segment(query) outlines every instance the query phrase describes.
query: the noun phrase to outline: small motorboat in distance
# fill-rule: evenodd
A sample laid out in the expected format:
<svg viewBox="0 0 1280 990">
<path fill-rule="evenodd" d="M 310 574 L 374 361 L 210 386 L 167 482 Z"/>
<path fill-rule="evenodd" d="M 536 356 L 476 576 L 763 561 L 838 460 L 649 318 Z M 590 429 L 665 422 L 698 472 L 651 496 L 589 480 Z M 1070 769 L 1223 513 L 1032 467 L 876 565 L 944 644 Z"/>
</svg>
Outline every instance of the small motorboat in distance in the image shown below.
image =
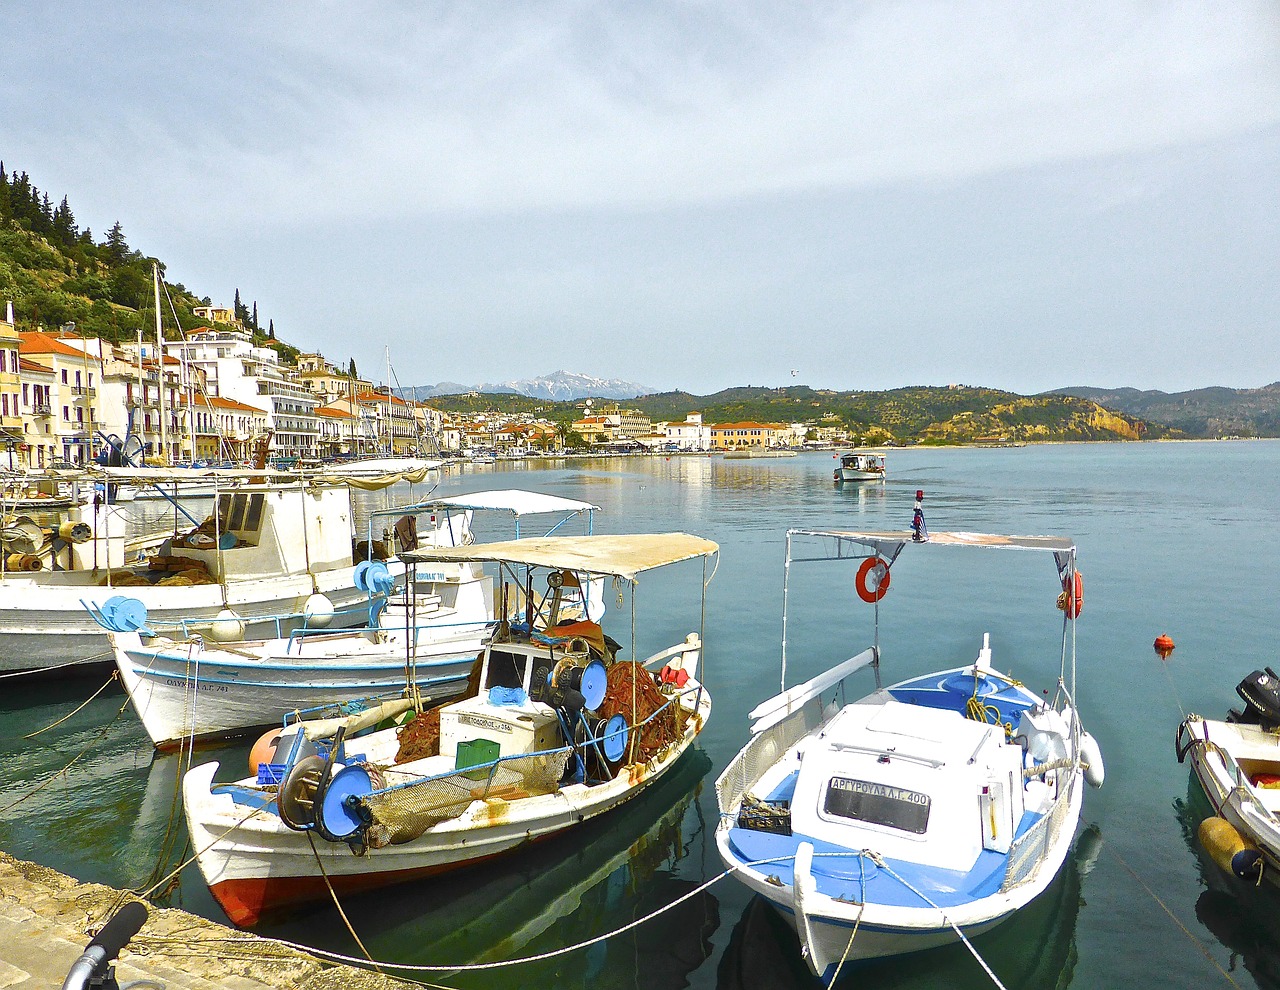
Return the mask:
<svg viewBox="0 0 1280 990">
<path fill-rule="evenodd" d="M 851 452 L 840 455 L 840 466 L 834 470 L 833 479 L 836 483 L 885 480 L 885 459 L 883 454 L 870 452 Z"/>
<path fill-rule="evenodd" d="M 1176 754 L 1180 763 L 1189 759 L 1193 771 L 1215 814 L 1199 824 L 1198 839 L 1212 860 L 1227 873 L 1254 885 L 1263 878 L 1280 887 L 1280 734 L 1280 677 L 1270 667 L 1252 673 L 1238 684 L 1237 692 L 1245 703 L 1241 710 L 1230 710 L 1225 721 L 1208 720 L 1194 713 L 1186 717 L 1176 732 Z"/>
<path fill-rule="evenodd" d="M 1075 708 L 1075 623 L 1084 599 L 1072 541 L 1056 537 L 942 533 L 927 536 L 918 504 L 913 532 L 790 531 L 787 536 L 784 601 L 782 693 L 754 709 L 751 739 L 716 782 L 721 812 L 716 841 L 721 858 L 749 888 L 771 902 L 797 931 L 804 956 L 813 973 L 830 982 L 846 961 L 907 953 L 969 938 L 1003 922 L 1047 889 L 1067 858 L 1080 816 L 1085 780 L 1100 786 L 1103 768 L 1097 745 L 1083 729 Z M 989 634 L 984 636 L 974 662 L 881 687 L 879 608 L 900 553 L 948 557 L 949 548 L 1041 551 L 1053 555 L 1064 615 L 1057 687 L 1051 700 L 994 668 Z M 846 561 L 856 567 L 856 591 L 874 614 L 874 637 L 869 648 L 805 682 L 786 689 L 788 588 L 794 561 Z M 876 690 L 855 702 L 844 702 L 844 680 L 865 667 L 875 672 Z"/>
</svg>

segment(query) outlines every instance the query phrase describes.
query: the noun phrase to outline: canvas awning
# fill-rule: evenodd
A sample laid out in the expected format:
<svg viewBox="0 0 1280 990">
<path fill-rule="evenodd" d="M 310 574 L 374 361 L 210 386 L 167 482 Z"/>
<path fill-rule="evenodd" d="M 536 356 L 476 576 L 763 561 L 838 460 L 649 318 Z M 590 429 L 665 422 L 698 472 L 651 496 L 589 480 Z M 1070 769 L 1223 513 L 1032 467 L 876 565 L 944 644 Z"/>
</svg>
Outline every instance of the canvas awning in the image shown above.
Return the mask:
<svg viewBox="0 0 1280 990">
<path fill-rule="evenodd" d="M 466 546 L 428 548 L 402 554 L 401 559 L 408 563 L 460 562 L 498 562 L 584 572 L 597 575 L 614 576 L 633 581 L 640 573 L 671 564 L 718 553 L 718 545 L 712 541 L 684 533 L 666 533 L 532 538 Z"/>
</svg>

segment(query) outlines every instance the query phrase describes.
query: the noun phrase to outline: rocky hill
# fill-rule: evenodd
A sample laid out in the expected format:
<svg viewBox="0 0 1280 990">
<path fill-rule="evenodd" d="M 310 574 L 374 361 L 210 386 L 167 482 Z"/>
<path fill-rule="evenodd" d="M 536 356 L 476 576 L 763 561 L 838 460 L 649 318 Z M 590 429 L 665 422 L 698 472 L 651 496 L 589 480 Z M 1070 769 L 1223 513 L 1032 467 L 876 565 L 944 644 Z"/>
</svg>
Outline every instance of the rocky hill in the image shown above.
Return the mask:
<svg viewBox="0 0 1280 990">
<path fill-rule="evenodd" d="M 1280 381 L 1257 389 L 1236 389 L 1224 387 L 1212 387 L 1175 393 L 1129 388 L 1107 389 L 1081 386 L 1057 390 L 1048 394 L 1079 397 L 1145 420 L 1174 428 L 1191 437 L 1212 438 L 1229 436 L 1280 437 Z"/>
</svg>

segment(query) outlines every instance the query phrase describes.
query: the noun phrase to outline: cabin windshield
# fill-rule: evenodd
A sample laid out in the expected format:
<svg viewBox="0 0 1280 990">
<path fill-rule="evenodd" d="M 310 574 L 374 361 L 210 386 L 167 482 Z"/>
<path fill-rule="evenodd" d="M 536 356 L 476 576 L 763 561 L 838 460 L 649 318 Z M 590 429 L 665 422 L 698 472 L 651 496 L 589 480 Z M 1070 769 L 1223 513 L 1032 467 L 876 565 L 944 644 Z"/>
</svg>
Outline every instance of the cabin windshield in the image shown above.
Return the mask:
<svg viewBox="0 0 1280 990">
<path fill-rule="evenodd" d="M 924 834 L 927 828 L 932 799 L 926 794 L 876 782 L 836 776 L 829 780 L 824 800 L 823 810 L 827 815 L 891 827 L 916 834 Z"/>
</svg>

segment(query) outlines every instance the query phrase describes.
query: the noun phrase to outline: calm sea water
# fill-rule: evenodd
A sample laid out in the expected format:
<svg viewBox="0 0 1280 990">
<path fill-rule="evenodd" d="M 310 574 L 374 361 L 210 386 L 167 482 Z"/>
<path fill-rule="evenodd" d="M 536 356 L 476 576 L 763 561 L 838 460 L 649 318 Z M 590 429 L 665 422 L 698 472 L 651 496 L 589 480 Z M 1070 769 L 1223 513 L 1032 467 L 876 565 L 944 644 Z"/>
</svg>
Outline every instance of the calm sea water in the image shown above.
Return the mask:
<svg viewBox="0 0 1280 990">
<path fill-rule="evenodd" d="M 1077 539 L 1087 598 L 1079 627 L 1080 711 L 1107 759 L 1106 787 L 1088 794 L 1077 852 L 1053 887 L 1034 906 L 975 944 L 1009 988 L 1280 986 L 1280 904 L 1269 894 L 1229 889 L 1195 851 L 1194 828 L 1207 811 L 1171 747 L 1183 711 L 1220 716 L 1233 701 L 1236 681 L 1276 657 L 1280 507 L 1272 492 L 1280 473 L 1280 441 L 893 451 L 886 485 L 833 486 L 831 455 L 740 461 L 696 457 L 584 461 L 567 466 L 501 465 L 447 477 L 441 493 L 519 486 L 591 500 L 602 507 L 597 532 L 688 531 L 717 540 L 723 552 L 708 599 L 705 674 L 716 704 L 699 748 L 650 791 L 619 812 L 528 853 L 439 880 L 345 900 L 346 910 L 373 955 L 391 961 L 453 965 L 537 954 L 608 932 L 684 896 L 680 906 L 632 932 L 554 960 L 486 973 L 423 977 L 461 987 L 812 987 L 790 930 L 732 879 L 693 893 L 722 869 L 714 848 L 714 777 L 747 739 L 746 712 L 778 689 L 783 545 L 788 527 L 906 528 L 916 488 L 924 489 L 930 528 L 1069 535 Z M 179 859 L 186 840 L 176 799 L 177 759 L 156 757 L 120 694 L 106 693 L 64 722 L 26 741 L 22 737 L 68 714 L 92 689 L 83 684 L 36 688 L 0 685 L 0 848 L 92 881 L 142 888 Z M 997 664 L 1032 684 L 1050 688 L 1057 666 L 1056 578 L 1046 557 L 907 549 L 881 611 L 886 678 L 969 662 L 989 630 Z M 795 579 L 789 659 L 791 684 L 867 645 L 867 610 L 853 594 L 851 571 L 819 564 L 813 575 Z M 978 988 L 992 985 L 966 951 L 956 947 L 858 968 L 841 981 L 845 986 Z M 639 593 L 642 656 L 668 634 L 697 629 L 696 573 L 685 567 L 643 578 Z M 358 955 L 332 906 L 320 905 L 260 931 Z M 171 902 L 220 920 L 221 914 L 192 866 Z M 242 775 L 247 746 L 212 751 L 227 778 Z M 1167 662 L 1157 659 L 1150 643 L 1162 631 L 1179 644 Z M 625 612 L 606 618 L 606 631 L 627 630 Z"/>
</svg>

